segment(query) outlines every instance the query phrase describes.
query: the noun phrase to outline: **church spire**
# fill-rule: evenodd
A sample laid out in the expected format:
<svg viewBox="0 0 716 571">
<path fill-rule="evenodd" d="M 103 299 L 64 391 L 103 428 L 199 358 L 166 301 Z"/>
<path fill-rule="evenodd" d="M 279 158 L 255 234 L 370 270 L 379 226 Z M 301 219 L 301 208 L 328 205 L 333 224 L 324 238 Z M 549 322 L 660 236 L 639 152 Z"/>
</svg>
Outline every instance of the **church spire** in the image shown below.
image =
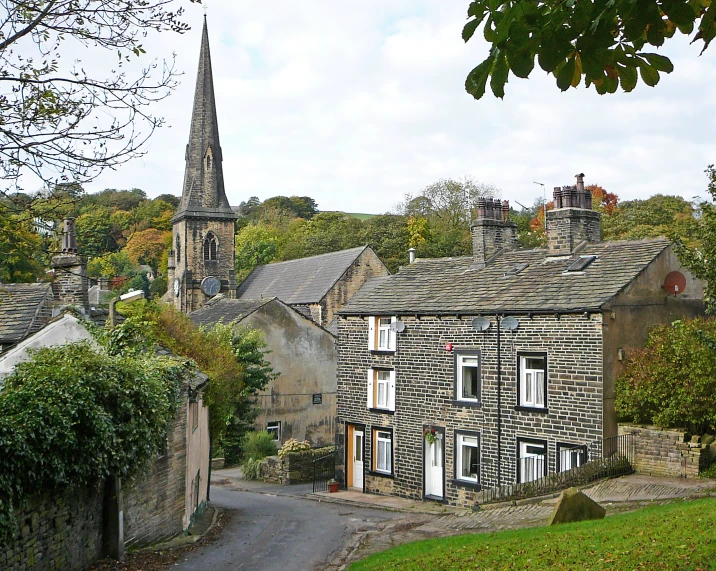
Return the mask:
<svg viewBox="0 0 716 571">
<path fill-rule="evenodd" d="M 184 186 L 180 205 L 173 219 L 174 223 L 186 217 L 237 218 L 231 207 L 225 194 L 222 161 L 222 152 L 219 139 L 218 123 L 215 100 L 206 15 L 204 21 L 189 140 L 186 148 Z"/>
</svg>

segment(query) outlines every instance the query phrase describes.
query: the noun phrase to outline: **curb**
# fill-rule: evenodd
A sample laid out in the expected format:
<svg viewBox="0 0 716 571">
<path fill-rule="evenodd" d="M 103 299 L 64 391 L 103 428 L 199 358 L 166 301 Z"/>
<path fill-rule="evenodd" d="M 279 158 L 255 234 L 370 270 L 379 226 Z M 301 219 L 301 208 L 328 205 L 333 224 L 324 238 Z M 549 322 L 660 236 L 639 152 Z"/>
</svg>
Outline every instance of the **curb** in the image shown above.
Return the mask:
<svg viewBox="0 0 716 571">
<path fill-rule="evenodd" d="M 153 552 L 176 548 L 194 544 L 195 543 L 204 537 L 215 528 L 220 510 L 216 507 L 210 504 L 208 508 L 213 510 L 212 520 L 210 525 L 201 534 L 195 535 L 188 533 L 174 537 L 173 539 L 160 543 L 134 550 L 131 551 L 134 553 L 138 553 Z"/>
</svg>

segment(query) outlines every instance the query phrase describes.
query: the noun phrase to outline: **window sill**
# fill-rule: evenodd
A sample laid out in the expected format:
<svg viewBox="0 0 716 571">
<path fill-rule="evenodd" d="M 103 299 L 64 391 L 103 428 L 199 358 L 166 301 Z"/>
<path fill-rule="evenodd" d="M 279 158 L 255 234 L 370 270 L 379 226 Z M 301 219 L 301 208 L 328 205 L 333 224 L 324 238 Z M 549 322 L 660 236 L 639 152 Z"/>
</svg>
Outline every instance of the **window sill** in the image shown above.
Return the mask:
<svg viewBox="0 0 716 571">
<path fill-rule="evenodd" d="M 542 407 L 536 407 L 524 406 L 520 405 L 514 407 L 514 410 L 524 412 L 529 412 L 543 414 L 548 414 L 550 409 Z"/>
<path fill-rule="evenodd" d="M 457 479 L 453 479 L 449 481 L 454 485 L 460 487 L 468 488 L 477 491 L 481 490 L 481 484 L 478 482 L 463 480 Z"/>
<path fill-rule="evenodd" d="M 395 411 L 387 409 L 379 408 L 368 408 L 369 411 L 375 413 L 385 414 L 394 415 Z"/>
<path fill-rule="evenodd" d="M 387 356 L 394 355 L 396 351 L 394 350 L 379 349 L 377 350 L 370 350 L 370 354 L 373 355 L 379 355 L 377 356 L 383 355 Z"/>
<path fill-rule="evenodd" d="M 392 479 L 394 479 L 394 474 L 373 470 L 369 470 L 369 475 L 374 476 Z"/>
<path fill-rule="evenodd" d="M 477 401 L 453 400 L 451 403 L 453 406 L 471 408 L 482 408 L 484 403 Z"/>
</svg>

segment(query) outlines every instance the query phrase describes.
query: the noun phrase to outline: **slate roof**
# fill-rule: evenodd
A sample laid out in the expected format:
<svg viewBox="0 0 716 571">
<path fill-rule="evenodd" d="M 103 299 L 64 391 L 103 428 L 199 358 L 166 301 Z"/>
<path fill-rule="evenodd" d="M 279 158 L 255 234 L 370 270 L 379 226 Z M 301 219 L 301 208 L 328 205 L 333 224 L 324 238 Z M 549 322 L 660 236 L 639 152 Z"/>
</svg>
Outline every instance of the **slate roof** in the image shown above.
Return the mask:
<svg viewBox="0 0 716 571">
<path fill-rule="evenodd" d="M 343 315 L 410 314 L 419 315 L 457 313 L 554 311 L 564 313 L 599 309 L 629 284 L 661 253 L 671 245 L 665 238 L 634 241 L 608 242 L 590 244 L 577 254 L 570 257 L 548 258 L 546 250 L 519 250 L 503 253 L 482 269 L 473 269 L 473 257 L 421 259 L 403 268 L 398 274 L 369 281 L 348 303 L 339 313 Z M 579 256 L 596 255 L 596 259 L 582 271 L 567 273 L 567 269 Z"/>
<path fill-rule="evenodd" d="M 272 264 L 257 266 L 238 288 L 236 296 L 240 299 L 259 299 L 263 297 L 276 297 L 288 305 L 319 303 L 334 285 L 368 246 L 356 248 Z"/>
<path fill-rule="evenodd" d="M 189 316 L 193 323 L 198 326 L 205 325 L 212 325 L 221 321 L 226 324 L 230 323 L 237 319 L 244 318 L 266 304 L 273 300 L 274 298 L 263 299 L 259 300 L 239 300 L 216 296 L 213 300 L 201 308 L 189 314 Z"/>
<path fill-rule="evenodd" d="M 27 284 L 0 284 L 0 343 L 14 343 L 20 341 L 43 326 L 45 320 L 41 314 L 45 308 L 44 306 L 52 301 L 52 294 L 51 283 L 29 283 Z"/>
</svg>

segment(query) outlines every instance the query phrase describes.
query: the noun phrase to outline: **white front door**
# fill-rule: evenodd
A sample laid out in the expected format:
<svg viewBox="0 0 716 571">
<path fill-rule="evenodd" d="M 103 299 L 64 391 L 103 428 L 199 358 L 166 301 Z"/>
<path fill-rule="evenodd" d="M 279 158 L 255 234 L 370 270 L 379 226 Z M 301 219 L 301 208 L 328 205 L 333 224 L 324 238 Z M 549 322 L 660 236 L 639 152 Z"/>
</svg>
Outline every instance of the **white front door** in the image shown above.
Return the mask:
<svg viewBox="0 0 716 571">
<path fill-rule="evenodd" d="M 354 429 L 353 433 L 352 452 L 353 469 L 352 470 L 352 487 L 363 490 L 363 480 L 364 460 L 363 456 L 364 452 L 364 433 L 362 430 Z"/>
<path fill-rule="evenodd" d="M 433 444 L 425 440 L 425 467 L 424 471 L 425 483 L 425 492 L 426 496 L 430 496 L 443 498 L 443 481 L 444 477 L 443 454 L 443 434 L 437 433 Z"/>
</svg>

